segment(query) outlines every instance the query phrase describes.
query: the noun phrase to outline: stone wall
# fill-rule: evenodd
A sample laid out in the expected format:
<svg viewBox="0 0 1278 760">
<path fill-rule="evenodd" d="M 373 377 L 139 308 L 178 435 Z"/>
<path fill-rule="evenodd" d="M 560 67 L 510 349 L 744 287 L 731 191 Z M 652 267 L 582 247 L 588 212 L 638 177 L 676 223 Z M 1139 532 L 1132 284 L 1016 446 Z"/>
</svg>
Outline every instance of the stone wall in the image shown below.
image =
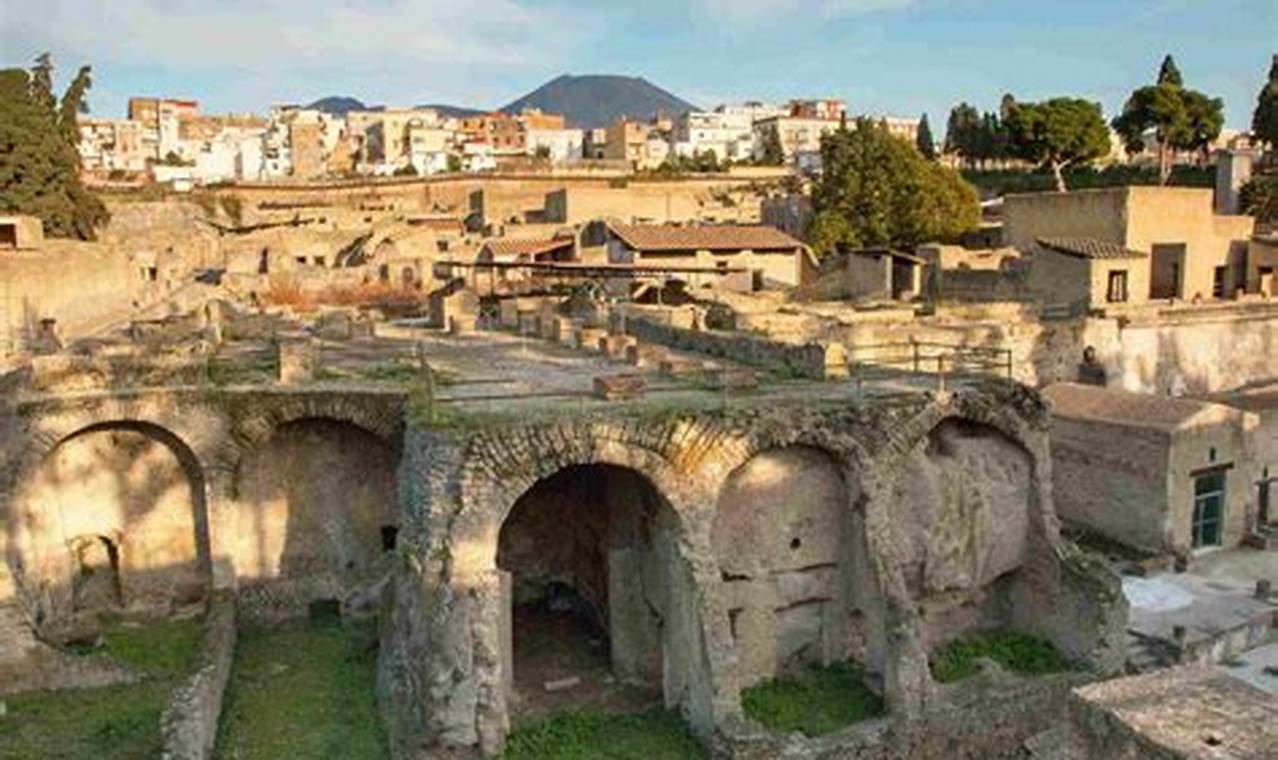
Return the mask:
<svg viewBox="0 0 1278 760">
<path fill-rule="evenodd" d="M 962 617 L 930 619 L 918 609 L 914 565 L 904 562 L 925 532 L 936 532 L 934 584 L 949 591 L 957 584 L 989 595 L 988 617 L 977 622 L 1026 630 L 1049 639 L 1083 667 L 1107 674 L 1121 666 L 1126 611 L 1116 577 L 1102 564 L 1083 562 L 1059 537 L 1051 500 L 1045 410 L 1032 393 L 997 382 L 900 406 L 821 411 L 808 407 L 742 408 L 720 416 L 632 419 L 623 414 L 471 431 L 412 432 L 399 473 L 404 541 L 401 563 L 384 599 L 379 686 L 397 757 L 468 746 L 496 754 L 509 728 L 503 585 L 498 559 L 499 537 L 512 508 L 534 485 L 571 468 L 594 464 L 628 469 L 652 485 L 667 513 L 666 597 L 659 603 L 663 693 L 666 707 L 679 710 L 703 738 L 741 719 L 740 689 L 778 666 L 777 653 L 813 652 L 819 639 L 824 660 L 863 657 L 882 681 L 891 719 L 912 723 L 923 718 L 938 693 L 927 666 L 928 648 Z M 753 631 L 734 585 L 756 573 L 773 574 L 766 586 L 820 615 L 760 615 Z M 939 516 L 912 518 L 901 512 L 898 484 L 910 479 L 928 450 L 941 498 Z M 828 538 L 841 522 L 843 534 L 865 539 L 840 542 L 835 557 Z M 938 729 L 926 728 L 922 740 L 944 747 Z M 999 735 L 1009 743 L 1023 739 L 1029 726 Z M 829 633 L 860 630 L 860 642 Z M 975 516 L 979 536 L 961 518 Z"/>
<path fill-rule="evenodd" d="M 626 332 L 640 341 L 727 359 L 770 369 L 793 372 L 796 376 L 814 379 L 824 379 L 832 373 L 846 372 L 842 352 L 814 342 L 803 344 L 786 343 L 748 334 L 679 328 L 644 318 L 627 319 Z"/>
<path fill-rule="evenodd" d="M 210 603 L 204 625 L 204 630 L 192 673 L 172 694 L 161 718 L 162 756 L 165 760 L 204 760 L 212 756 L 217 733 L 223 698 L 232 668 L 236 641 L 236 612 L 234 599 L 228 595 L 221 595 Z"/>
</svg>

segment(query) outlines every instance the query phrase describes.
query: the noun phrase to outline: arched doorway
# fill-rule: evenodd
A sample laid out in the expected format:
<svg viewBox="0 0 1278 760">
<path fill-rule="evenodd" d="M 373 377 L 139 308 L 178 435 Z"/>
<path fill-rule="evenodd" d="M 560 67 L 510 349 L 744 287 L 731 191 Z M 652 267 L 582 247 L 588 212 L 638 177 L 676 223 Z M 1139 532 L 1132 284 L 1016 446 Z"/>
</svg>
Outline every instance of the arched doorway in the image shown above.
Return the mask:
<svg viewBox="0 0 1278 760">
<path fill-rule="evenodd" d="M 120 421 L 91 425 L 65 437 L 46 455 L 20 489 L 9 524 L 12 548 L 16 550 L 15 573 L 40 625 L 55 627 L 76 618 L 91 618 L 106 612 L 163 616 L 179 606 L 204 599 L 210 580 L 205 482 L 195 454 L 175 434 L 151 423 Z"/>
<path fill-rule="evenodd" d="M 236 472 L 237 514 L 234 553 L 242 604 L 251 616 L 286 617 L 301 614 L 312 601 L 333 600 L 368 607 L 373 599 L 359 599 L 360 592 L 372 588 L 388 569 L 385 558 L 394 546 L 397 529 L 395 473 L 397 455 L 390 443 L 356 425 L 331 419 L 307 418 L 279 425 L 269 439 L 245 454 Z"/>
<path fill-rule="evenodd" d="M 761 451 L 732 472 L 721 490 L 712 529 L 712 545 L 726 592 L 730 628 L 743 688 L 776 677 L 794 674 L 806 666 L 855 660 L 873 674 L 882 675 L 884 646 L 880 594 L 868 561 L 863 517 L 854 507 L 854 488 L 841 465 L 823 450 L 799 445 Z"/>
<path fill-rule="evenodd" d="M 631 710 L 665 698 L 668 707 L 685 700 L 689 681 L 695 678 L 699 637 L 690 611 L 692 580 L 676 547 L 678 521 L 674 510 L 646 477 L 628 468 L 602 464 L 569 466 L 537 482 L 516 501 L 500 528 L 496 558 L 508 599 L 504 658 L 510 709 L 516 718 L 537 716 L 568 707 L 590 706 L 612 710 Z"/>
<path fill-rule="evenodd" d="M 924 644 L 930 651 L 948 639 L 970 632 L 1007 627 L 1013 622 L 1014 588 L 1026 556 L 1035 489 L 1032 457 L 1022 445 L 994 427 L 963 419 L 949 418 L 936 425 L 910 455 L 892 492 L 894 532 L 900 537 L 898 556 L 909 593 L 917 601 Z"/>
</svg>

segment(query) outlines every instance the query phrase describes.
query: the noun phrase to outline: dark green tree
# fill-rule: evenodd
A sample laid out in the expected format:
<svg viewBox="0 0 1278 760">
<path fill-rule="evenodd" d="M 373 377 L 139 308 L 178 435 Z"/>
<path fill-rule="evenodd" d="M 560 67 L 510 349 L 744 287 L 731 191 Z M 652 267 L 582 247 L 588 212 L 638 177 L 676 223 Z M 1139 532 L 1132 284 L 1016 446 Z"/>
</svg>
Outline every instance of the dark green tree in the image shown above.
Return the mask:
<svg viewBox="0 0 1278 760">
<path fill-rule="evenodd" d="M 1184 87 L 1183 78 L 1172 56 L 1168 53 L 1161 64 L 1157 80 L 1157 84 L 1178 87 Z"/>
<path fill-rule="evenodd" d="M 1169 55 L 1161 67 L 1156 84 L 1135 89 L 1125 104 L 1123 111 L 1112 123 L 1129 153 L 1137 153 L 1145 149 L 1145 134 L 1152 130 L 1157 144 L 1160 183 L 1165 185 L 1170 177 L 1174 150 L 1203 151 L 1219 134 L 1223 119 L 1223 102 L 1184 87 L 1182 76 Z"/>
<path fill-rule="evenodd" d="M 929 160 L 935 160 L 937 156 L 935 141 L 930 126 L 927 114 L 925 113 L 921 116 L 916 136 L 916 144 L 921 154 Z"/>
<path fill-rule="evenodd" d="M 1110 138 L 1099 104 L 1080 99 L 1063 97 L 1050 99 L 1039 103 L 1018 103 L 1009 110 L 1008 129 L 1011 150 L 1018 157 L 1052 171 L 1059 193 L 1067 190 L 1063 175 L 1063 168 L 1090 162 L 1107 154 L 1110 149 Z"/>
<path fill-rule="evenodd" d="M 881 122 L 860 118 L 851 127 L 825 135 L 821 141 L 822 175 L 813 190 L 814 217 L 808 240 L 819 255 L 825 255 L 844 247 L 891 246 L 910 248 L 930 240 L 952 240 L 979 223 L 979 202 L 975 189 L 962 180 L 956 172 L 924 158 L 910 142 L 891 135 Z"/>
<path fill-rule="evenodd" d="M 1256 108 L 1253 114 L 1251 125 L 1251 130 L 1255 139 L 1259 142 L 1278 148 L 1278 55 L 1274 55 L 1267 82 L 1262 88 L 1258 96 Z"/>
<path fill-rule="evenodd" d="M 968 167 L 973 167 L 981 156 L 982 117 L 974 107 L 964 102 L 953 108 L 949 116 L 945 141 L 945 153 L 958 155 Z"/>
<path fill-rule="evenodd" d="M 41 218 L 46 235 L 90 239 L 109 216 L 103 204 L 83 186 L 80 177 L 81 162 L 77 146 L 79 135 L 76 119 L 84 107 L 84 96 L 90 85 L 89 68 L 81 69 L 59 104 L 52 91 L 53 71 L 50 56 L 44 54 L 38 57 L 30 73 L 20 69 L 0 69 L 0 212 L 27 214 Z"/>
<path fill-rule="evenodd" d="M 761 165 L 776 166 L 785 165 L 785 156 L 777 125 L 771 125 L 764 128 L 762 138 L 760 161 Z"/>
</svg>

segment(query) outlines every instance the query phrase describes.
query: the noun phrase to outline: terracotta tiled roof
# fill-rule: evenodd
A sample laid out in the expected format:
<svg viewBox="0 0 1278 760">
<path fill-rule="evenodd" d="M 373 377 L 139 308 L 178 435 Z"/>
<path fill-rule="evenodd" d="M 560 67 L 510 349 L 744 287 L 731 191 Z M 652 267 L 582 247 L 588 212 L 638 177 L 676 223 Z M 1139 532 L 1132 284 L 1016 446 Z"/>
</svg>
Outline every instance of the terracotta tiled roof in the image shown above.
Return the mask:
<svg viewBox="0 0 1278 760">
<path fill-rule="evenodd" d="M 1051 402 L 1054 415 L 1070 419 L 1103 422 L 1134 427 L 1159 429 L 1169 431 L 1205 425 L 1231 423 L 1244 414 L 1238 409 L 1221 404 L 1181 397 L 1171 397 L 1131 392 L 1096 386 L 1072 383 L 1057 383 L 1043 389 L 1042 394 Z"/>
<path fill-rule="evenodd" d="M 629 247 L 640 252 L 657 251 L 736 251 L 746 249 L 758 251 L 791 250 L 802 247 L 802 243 L 778 229 L 762 225 L 707 225 L 697 226 L 612 224 L 611 229 Z"/>
<path fill-rule="evenodd" d="M 1146 253 L 1129 249 L 1119 244 L 1088 238 L 1053 237 L 1037 238 L 1039 245 L 1057 252 L 1081 258 L 1092 259 L 1143 258 L 1149 256 Z"/>
<path fill-rule="evenodd" d="M 574 245 L 572 239 L 496 239 L 487 241 L 484 245 L 485 249 L 495 257 L 528 255 L 532 256 L 553 251 Z"/>
</svg>

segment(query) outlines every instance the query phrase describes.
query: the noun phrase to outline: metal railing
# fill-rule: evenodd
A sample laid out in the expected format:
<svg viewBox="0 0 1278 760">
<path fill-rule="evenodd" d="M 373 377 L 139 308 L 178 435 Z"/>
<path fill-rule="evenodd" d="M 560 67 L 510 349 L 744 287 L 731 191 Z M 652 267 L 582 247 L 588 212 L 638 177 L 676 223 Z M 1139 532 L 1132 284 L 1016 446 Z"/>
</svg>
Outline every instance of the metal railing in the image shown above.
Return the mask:
<svg viewBox="0 0 1278 760">
<path fill-rule="evenodd" d="M 908 341 L 895 343 L 853 345 L 847 347 L 847 365 L 850 375 L 860 388 L 865 382 L 904 376 L 908 378 L 926 377 L 935 378 L 938 389 L 943 391 L 954 382 L 983 377 L 995 377 L 1011 380 L 1016 376 L 1012 351 L 1008 348 L 954 344 L 924 341 Z"/>
</svg>

